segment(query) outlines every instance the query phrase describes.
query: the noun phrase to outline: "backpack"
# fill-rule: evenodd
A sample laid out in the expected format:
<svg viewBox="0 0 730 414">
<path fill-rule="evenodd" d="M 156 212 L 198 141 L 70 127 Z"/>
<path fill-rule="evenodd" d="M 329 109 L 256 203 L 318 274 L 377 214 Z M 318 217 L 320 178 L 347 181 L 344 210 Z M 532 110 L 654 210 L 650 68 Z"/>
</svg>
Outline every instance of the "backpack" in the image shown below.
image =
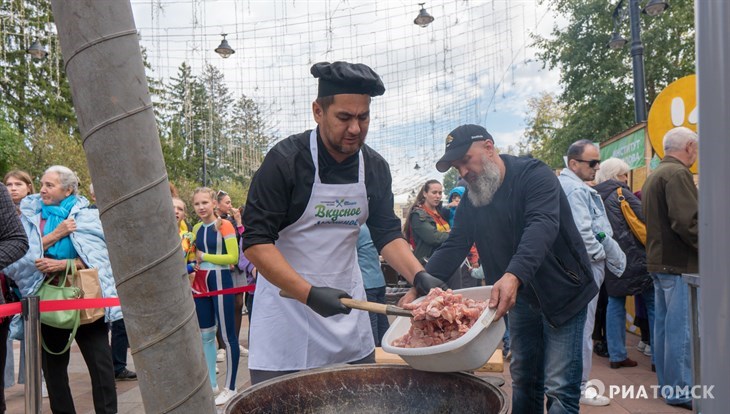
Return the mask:
<svg viewBox="0 0 730 414">
<path fill-rule="evenodd" d="M 631 231 L 638 240 L 645 246 L 647 238 L 646 225 L 638 218 L 622 193 L 622 187 L 617 189 L 618 198 L 621 210 L 625 219 L 628 224 Z"/>
</svg>

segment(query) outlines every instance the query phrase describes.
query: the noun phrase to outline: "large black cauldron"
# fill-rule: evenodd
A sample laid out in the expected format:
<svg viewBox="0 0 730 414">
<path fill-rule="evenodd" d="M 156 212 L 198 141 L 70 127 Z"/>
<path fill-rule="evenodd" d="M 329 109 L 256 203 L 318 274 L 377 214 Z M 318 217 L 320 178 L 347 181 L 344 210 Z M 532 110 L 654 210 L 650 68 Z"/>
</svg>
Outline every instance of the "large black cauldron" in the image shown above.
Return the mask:
<svg viewBox="0 0 730 414">
<path fill-rule="evenodd" d="M 398 365 L 372 365 L 345 366 L 307 371 L 284 376 L 258 384 L 235 397 L 226 407 L 225 414 L 292 413 L 342 414 L 425 413 L 502 414 L 507 413 L 506 396 L 499 388 L 473 375 L 462 373 L 436 373 L 420 371 Z"/>
</svg>

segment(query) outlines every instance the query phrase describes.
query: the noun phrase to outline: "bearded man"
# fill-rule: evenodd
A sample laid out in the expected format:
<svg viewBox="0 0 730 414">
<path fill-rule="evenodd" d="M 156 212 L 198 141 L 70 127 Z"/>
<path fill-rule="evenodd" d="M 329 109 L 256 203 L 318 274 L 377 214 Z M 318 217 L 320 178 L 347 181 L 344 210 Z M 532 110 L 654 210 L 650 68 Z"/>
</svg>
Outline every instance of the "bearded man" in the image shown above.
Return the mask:
<svg viewBox="0 0 730 414">
<path fill-rule="evenodd" d="M 499 154 L 492 137 L 483 127 L 476 125 L 461 125 L 447 136 L 445 153 L 435 166 L 442 172 L 455 167 L 467 183 L 467 190 L 458 208 L 453 227 L 448 238 L 432 256 L 426 266 L 427 272 L 444 280 L 456 270 L 472 245 L 476 243 L 486 278 L 495 280 L 488 306 L 496 309 L 497 319 L 509 311 L 512 358 L 510 369 L 513 382 L 512 413 L 543 413 L 546 407 L 549 413 L 578 413 L 582 370 L 581 347 L 587 305 L 597 292 L 585 246 L 574 222 L 567 199 L 554 172 L 540 160 Z"/>
</svg>

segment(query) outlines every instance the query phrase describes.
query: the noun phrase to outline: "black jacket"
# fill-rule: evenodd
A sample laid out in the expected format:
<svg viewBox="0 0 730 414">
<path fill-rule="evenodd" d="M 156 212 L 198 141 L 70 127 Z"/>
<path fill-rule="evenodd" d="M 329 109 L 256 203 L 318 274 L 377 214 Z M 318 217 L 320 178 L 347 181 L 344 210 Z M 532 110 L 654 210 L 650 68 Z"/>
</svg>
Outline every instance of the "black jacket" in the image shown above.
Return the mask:
<svg viewBox="0 0 730 414">
<path fill-rule="evenodd" d="M 487 281 L 492 283 L 508 272 L 517 276 L 522 283 L 517 296 L 539 307 L 551 326 L 560 326 L 581 311 L 598 292 L 583 241 L 575 225 L 567 199 L 553 171 L 539 160 L 501 155 L 506 167 L 504 179 L 489 205 L 475 208 L 466 192 L 458 208 L 453 227 L 448 238 L 432 256 L 426 266 L 428 272 L 444 280 L 456 270 L 475 241 Z"/>
<path fill-rule="evenodd" d="M 617 242 L 626 255 L 626 269 L 620 278 L 615 276 L 606 267 L 605 282 L 607 294 L 611 296 L 620 296 L 637 295 L 650 288 L 653 283 L 646 267 L 646 252 L 644 246 L 633 234 L 621 210 L 620 202 L 618 198 L 617 189 L 621 186 L 623 195 L 638 218 L 643 222 L 645 221 L 642 211 L 641 201 L 636 197 L 626 185 L 615 180 L 608 180 L 593 187 L 600 195 L 604 202 L 607 216 L 613 230 L 613 237 Z"/>
</svg>

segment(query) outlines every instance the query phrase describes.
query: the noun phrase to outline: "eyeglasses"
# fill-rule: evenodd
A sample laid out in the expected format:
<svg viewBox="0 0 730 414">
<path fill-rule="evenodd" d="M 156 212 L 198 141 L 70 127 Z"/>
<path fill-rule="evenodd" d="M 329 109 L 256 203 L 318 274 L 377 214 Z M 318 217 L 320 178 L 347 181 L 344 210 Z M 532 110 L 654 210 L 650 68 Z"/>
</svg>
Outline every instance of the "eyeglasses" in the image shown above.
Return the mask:
<svg viewBox="0 0 730 414">
<path fill-rule="evenodd" d="M 575 161 L 586 163 L 588 164 L 590 168 L 595 168 L 599 163 L 600 165 L 601 160 L 589 160 L 575 159 Z"/>
<path fill-rule="evenodd" d="M 222 196 L 228 195 L 228 193 L 223 190 L 219 190 L 216 194 L 216 198 L 220 198 Z"/>
</svg>

